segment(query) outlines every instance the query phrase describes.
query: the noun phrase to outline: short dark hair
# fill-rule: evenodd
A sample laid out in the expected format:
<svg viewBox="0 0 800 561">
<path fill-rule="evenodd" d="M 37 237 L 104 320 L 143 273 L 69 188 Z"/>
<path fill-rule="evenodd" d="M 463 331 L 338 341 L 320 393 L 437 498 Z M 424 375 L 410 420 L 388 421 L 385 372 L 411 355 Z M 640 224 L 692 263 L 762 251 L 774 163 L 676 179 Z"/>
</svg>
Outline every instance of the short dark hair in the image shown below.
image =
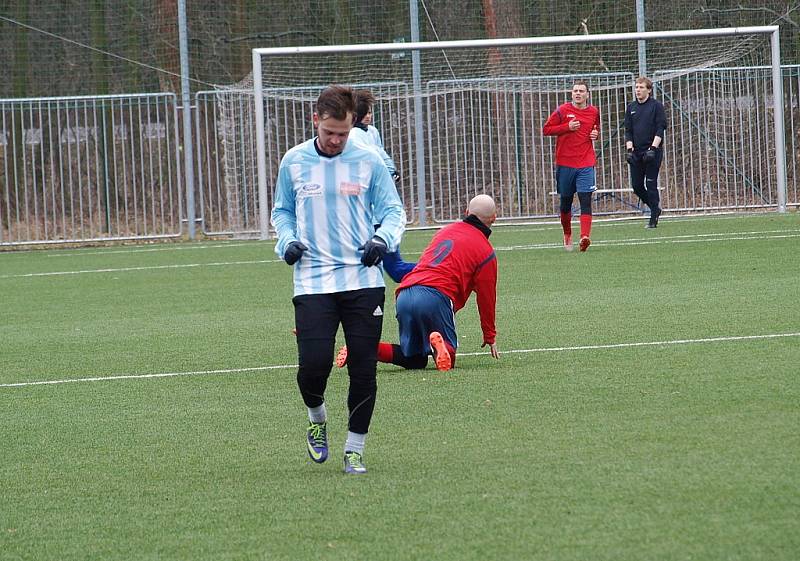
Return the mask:
<svg viewBox="0 0 800 561">
<path fill-rule="evenodd" d="M 316 103 L 315 111 L 320 118 L 330 117 L 339 120 L 343 120 L 347 118 L 347 114 L 355 115 L 355 98 L 352 88 L 338 85 L 331 85 L 324 89 L 319 96 Z"/>
<path fill-rule="evenodd" d="M 359 124 L 371 109 L 375 102 L 375 98 L 370 90 L 362 89 L 354 90 L 355 102 L 355 122 Z"/>
<path fill-rule="evenodd" d="M 581 85 L 586 87 L 587 93 L 590 89 L 588 83 L 584 80 L 574 80 L 573 84 L 571 89 L 575 87 L 577 85 Z"/>
</svg>

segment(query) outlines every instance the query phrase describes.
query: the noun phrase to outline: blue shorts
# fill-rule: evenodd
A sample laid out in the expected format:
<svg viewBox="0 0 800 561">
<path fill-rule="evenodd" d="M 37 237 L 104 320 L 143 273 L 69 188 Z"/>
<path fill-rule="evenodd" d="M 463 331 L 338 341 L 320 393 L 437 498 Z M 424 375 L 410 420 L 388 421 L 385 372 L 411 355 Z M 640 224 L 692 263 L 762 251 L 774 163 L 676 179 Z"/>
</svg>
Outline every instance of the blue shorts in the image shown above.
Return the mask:
<svg viewBox="0 0 800 561">
<path fill-rule="evenodd" d="M 590 193 L 596 191 L 596 179 L 594 167 L 573 168 L 562 166 L 556 166 L 556 177 L 557 189 L 561 197 L 572 197 L 576 192 L 583 193 Z"/>
<path fill-rule="evenodd" d="M 399 324 L 400 344 L 402 352 L 405 356 L 426 355 L 431 353 L 429 334 L 434 331 L 438 331 L 453 348 L 457 348 L 457 337 L 455 327 L 454 311 L 450 299 L 434 288 L 419 285 L 415 285 L 404 289 L 398 294 L 396 302 L 396 318 Z"/>
</svg>

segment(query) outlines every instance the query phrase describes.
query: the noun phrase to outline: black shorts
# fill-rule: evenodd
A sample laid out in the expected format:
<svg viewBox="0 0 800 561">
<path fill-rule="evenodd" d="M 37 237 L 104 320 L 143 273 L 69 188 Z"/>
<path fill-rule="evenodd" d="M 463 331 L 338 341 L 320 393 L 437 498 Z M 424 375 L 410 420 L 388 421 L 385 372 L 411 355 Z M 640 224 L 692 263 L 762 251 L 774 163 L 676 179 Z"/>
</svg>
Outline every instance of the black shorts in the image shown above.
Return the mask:
<svg viewBox="0 0 800 561">
<path fill-rule="evenodd" d="M 339 324 L 342 325 L 346 338 L 355 337 L 379 340 L 382 332 L 383 314 L 385 295 L 385 288 L 379 287 L 327 294 L 297 295 L 292 299 L 295 309 L 295 323 L 298 341 L 322 341 L 335 339 Z"/>
</svg>

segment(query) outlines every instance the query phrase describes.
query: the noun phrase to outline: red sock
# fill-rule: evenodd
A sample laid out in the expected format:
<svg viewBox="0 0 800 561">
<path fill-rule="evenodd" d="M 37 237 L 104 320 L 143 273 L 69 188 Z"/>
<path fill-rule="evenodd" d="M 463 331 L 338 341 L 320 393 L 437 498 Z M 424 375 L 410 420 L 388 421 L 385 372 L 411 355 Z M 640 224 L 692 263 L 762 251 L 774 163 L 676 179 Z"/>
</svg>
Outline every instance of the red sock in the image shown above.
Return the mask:
<svg viewBox="0 0 800 561">
<path fill-rule="evenodd" d="M 580 226 L 581 238 L 590 237 L 591 232 L 592 218 L 592 214 L 580 214 Z"/>
<path fill-rule="evenodd" d="M 378 362 L 387 363 L 391 363 L 393 358 L 393 347 L 391 343 L 380 342 L 378 345 L 377 356 Z"/>
<path fill-rule="evenodd" d="M 572 217 L 571 212 L 560 212 L 560 220 L 564 234 L 567 235 L 571 235 L 572 231 L 571 226 L 571 219 Z"/>
</svg>

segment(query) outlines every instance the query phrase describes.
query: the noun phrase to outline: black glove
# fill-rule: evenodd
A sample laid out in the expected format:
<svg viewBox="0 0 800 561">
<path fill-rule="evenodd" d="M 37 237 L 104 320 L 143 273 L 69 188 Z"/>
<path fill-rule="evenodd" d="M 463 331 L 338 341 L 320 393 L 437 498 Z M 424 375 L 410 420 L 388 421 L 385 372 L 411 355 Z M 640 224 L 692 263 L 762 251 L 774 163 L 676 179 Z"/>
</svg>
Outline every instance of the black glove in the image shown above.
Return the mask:
<svg viewBox="0 0 800 561">
<path fill-rule="evenodd" d="M 635 164 L 637 160 L 636 156 L 632 147 L 627 150 L 626 159 L 627 163 L 631 165 Z"/>
<path fill-rule="evenodd" d="M 394 182 L 397 183 L 400 181 L 400 174 L 395 171 L 391 176 Z"/>
<path fill-rule="evenodd" d="M 288 265 L 292 265 L 296 263 L 302 256 L 303 252 L 307 251 L 309 248 L 302 243 L 298 241 L 293 241 L 288 244 L 286 249 L 284 253 L 284 260 Z"/>
<path fill-rule="evenodd" d="M 365 251 L 361 258 L 361 261 L 364 266 L 371 267 L 380 263 L 388 250 L 387 244 L 378 236 L 374 236 L 373 238 L 357 249 Z"/>
<path fill-rule="evenodd" d="M 655 160 L 656 156 L 656 148 L 652 146 L 648 148 L 648 150 L 642 155 L 642 159 L 644 163 L 649 163 Z"/>
</svg>

